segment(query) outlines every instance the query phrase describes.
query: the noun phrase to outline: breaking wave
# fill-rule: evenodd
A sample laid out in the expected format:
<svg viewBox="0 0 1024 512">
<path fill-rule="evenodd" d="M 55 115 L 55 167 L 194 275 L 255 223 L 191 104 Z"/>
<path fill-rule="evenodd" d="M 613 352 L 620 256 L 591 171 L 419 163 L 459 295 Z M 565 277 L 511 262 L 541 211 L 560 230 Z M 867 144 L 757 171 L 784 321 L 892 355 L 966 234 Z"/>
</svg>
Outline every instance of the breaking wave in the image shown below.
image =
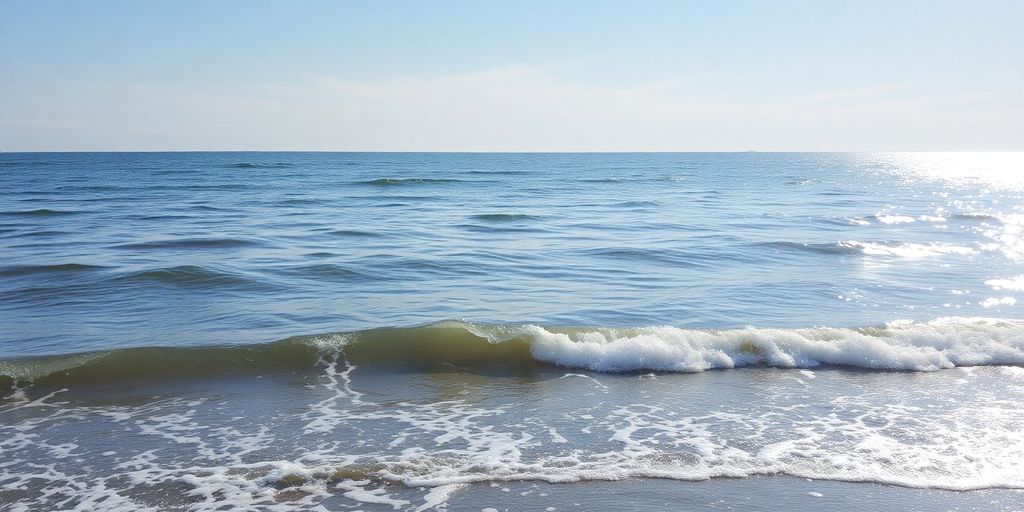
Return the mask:
<svg viewBox="0 0 1024 512">
<path fill-rule="evenodd" d="M 363 331 L 294 337 L 267 344 L 220 347 L 178 348 L 161 347 L 133 348 L 90 353 L 0 360 L 0 385 L 7 387 L 16 382 L 59 386 L 136 379 L 185 378 L 237 373 L 311 368 L 327 354 L 335 354 L 365 368 L 394 367 L 474 371 L 491 366 L 529 370 L 554 366 L 610 373 L 647 371 L 689 372 L 758 366 L 785 368 L 846 367 L 885 371 L 932 371 L 963 366 L 1024 365 L 1024 320 L 949 317 L 921 323 L 902 321 L 860 328 L 821 327 L 793 329 L 747 327 L 740 329 L 688 329 L 666 326 L 631 328 L 559 328 L 530 325 L 487 325 L 458 321 L 445 321 L 420 327 L 371 329 Z"/>
</svg>

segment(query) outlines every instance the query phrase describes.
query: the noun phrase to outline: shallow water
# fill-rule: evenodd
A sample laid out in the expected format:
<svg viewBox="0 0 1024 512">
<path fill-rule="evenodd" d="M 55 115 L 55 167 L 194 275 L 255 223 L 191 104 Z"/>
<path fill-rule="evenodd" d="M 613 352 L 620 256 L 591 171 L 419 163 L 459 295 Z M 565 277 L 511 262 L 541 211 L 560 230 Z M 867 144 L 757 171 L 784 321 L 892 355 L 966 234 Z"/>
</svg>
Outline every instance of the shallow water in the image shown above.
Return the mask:
<svg viewBox="0 0 1024 512">
<path fill-rule="evenodd" d="M 643 509 L 657 510 L 662 502 L 683 494 L 746 509 L 752 488 L 777 486 L 759 504 L 795 502 L 796 509 L 818 510 L 825 506 L 814 493 L 830 496 L 836 510 L 846 499 L 879 493 L 914 510 L 923 489 L 971 491 L 965 496 L 931 493 L 933 505 L 982 509 L 1019 507 L 1024 486 L 1024 412 L 1024 371 L 1017 367 L 973 367 L 922 373 L 754 368 L 685 374 L 599 374 L 540 367 L 507 366 L 422 368 L 399 365 L 355 367 L 327 358 L 320 368 L 207 378 L 125 382 L 76 387 L 11 399 L 0 412 L 4 461 L 0 466 L 0 500 L 28 504 L 30 509 L 91 509 L 218 510 L 225 506 L 243 508 L 428 509 L 452 499 L 452 509 L 620 509 L 622 492 L 636 492 Z M 897 489 L 837 486 L 820 480 L 896 485 Z M 675 482 L 608 487 L 600 482 L 648 480 L 654 478 Z M 749 484 L 701 484 L 719 478 L 755 479 Z M 763 484 L 765 478 L 799 477 L 786 484 Z M 592 488 L 617 490 L 595 502 Z"/>
<path fill-rule="evenodd" d="M 17 510 L 213 510 L 223 506 L 258 509 L 590 509 L 657 509 L 677 499 L 703 507 L 837 509 L 852 502 L 905 509 L 1014 509 L 1024 488 L 1024 323 L 1016 305 L 1024 285 L 1024 156 L 1017 154 L 414 154 L 262 153 L 70 154 L 0 154 L 0 503 Z"/>
</svg>

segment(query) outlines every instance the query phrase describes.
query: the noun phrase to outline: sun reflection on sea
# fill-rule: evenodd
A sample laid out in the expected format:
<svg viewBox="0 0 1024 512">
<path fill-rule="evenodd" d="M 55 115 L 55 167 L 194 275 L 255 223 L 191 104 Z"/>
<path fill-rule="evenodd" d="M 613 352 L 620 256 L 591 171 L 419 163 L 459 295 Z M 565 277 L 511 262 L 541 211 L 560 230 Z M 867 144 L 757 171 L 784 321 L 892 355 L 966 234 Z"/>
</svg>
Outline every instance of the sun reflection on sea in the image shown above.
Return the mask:
<svg viewBox="0 0 1024 512">
<path fill-rule="evenodd" d="M 880 153 L 864 155 L 861 164 L 888 173 L 894 173 L 907 180 L 941 180 L 955 186 L 986 185 L 1002 190 L 1024 190 L 1024 152 L 929 152 L 927 153 Z"/>
</svg>

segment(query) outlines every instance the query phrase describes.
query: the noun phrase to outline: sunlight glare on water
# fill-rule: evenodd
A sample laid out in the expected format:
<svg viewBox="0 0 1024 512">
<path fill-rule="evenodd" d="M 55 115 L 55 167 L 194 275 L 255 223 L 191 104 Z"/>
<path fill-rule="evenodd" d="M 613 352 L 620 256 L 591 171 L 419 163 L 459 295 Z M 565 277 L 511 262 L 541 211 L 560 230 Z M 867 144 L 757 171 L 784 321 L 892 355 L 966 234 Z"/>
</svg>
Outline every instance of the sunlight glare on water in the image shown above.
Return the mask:
<svg viewBox="0 0 1024 512">
<path fill-rule="evenodd" d="M 928 152 L 924 153 L 896 153 L 864 154 L 862 163 L 869 166 L 881 164 L 886 170 L 902 176 L 908 180 L 942 180 L 953 186 L 986 185 L 1005 191 L 1024 190 L 1024 153 L 1018 152 Z"/>
</svg>

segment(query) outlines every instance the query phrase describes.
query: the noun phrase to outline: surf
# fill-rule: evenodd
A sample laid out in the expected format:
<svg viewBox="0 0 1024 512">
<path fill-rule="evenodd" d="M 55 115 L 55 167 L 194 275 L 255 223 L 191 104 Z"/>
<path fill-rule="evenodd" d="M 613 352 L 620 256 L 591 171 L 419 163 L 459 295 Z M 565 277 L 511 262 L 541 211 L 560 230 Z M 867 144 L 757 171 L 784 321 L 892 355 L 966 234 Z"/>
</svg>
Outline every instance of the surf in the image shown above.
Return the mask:
<svg viewBox="0 0 1024 512">
<path fill-rule="evenodd" d="M 470 372 L 498 368 L 522 372 L 557 367 L 604 373 L 656 372 L 691 373 L 713 370 L 765 367 L 802 369 L 832 367 L 874 371 L 928 372 L 965 366 L 1024 365 L 1024 320 L 993 318 L 945 317 L 926 322 L 895 321 L 880 325 L 850 328 L 844 327 L 699 329 L 659 326 L 627 328 L 593 327 L 546 327 L 530 324 L 488 324 L 451 320 L 413 327 L 386 328 L 296 336 L 265 344 L 207 347 L 146 347 L 0 360 L 0 387 L 9 389 L 19 385 L 58 387 L 136 380 L 187 379 L 266 372 L 312 370 L 325 361 L 343 359 L 368 371 L 377 369 L 425 371 Z"/>
</svg>

